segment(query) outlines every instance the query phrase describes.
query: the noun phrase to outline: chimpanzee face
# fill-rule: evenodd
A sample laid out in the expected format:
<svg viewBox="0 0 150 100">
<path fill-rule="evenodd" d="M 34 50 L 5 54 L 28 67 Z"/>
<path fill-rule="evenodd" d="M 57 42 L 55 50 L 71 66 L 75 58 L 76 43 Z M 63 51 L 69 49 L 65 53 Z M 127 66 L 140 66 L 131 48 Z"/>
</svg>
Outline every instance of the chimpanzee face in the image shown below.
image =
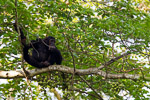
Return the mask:
<svg viewBox="0 0 150 100">
<path fill-rule="evenodd" d="M 44 39 L 44 41 L 49 47 L 49 51 L 51 49 L 55 49 L 56 48 L 55 43 L 55 38 L 51 36 L 47 37 Z"/>
</svg>

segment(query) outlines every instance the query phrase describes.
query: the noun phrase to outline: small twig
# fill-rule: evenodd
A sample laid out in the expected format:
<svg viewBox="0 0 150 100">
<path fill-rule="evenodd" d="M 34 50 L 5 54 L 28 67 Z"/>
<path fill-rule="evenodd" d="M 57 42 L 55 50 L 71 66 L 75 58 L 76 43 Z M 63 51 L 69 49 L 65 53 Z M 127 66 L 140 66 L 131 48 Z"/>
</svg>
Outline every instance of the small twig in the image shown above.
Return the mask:
<svg viewBox="0 0 150 100">
<path fill-rule="evenodd" d="M 20 37 L 18 37 L 21 44 L 22 51 L 21 49 L 22 56 L 21 60 L 22 64 L 21 65 L 23 69 L 24 75 L 26 79 L 26 81 L 29 87 L 30 92 L 31 90 L 31 95 L 32 93 L 32 92 L 30 84 L 28 78 L 28 73 L 29 75 L 28 71 L 25 70 L 24 65 L 23 52 L 23 46 L 21 42 L 21 35 L 20 30 L 18 26 L 18 19 L 17 6 L 17 2 L 19 1 L 15 0 L 15 8 L 16 6 L 15 11 L 15 19 L 16 17 L 15 22 L 19 36 Z M 32 95 L 31 96 L 31 100 L 32 100 Z"/>
<path fill-rule="evenodd" d="M 106 62 L 105 65 L 107 66 L 111 64 L 121 58 L 123 58 L 123 57 L 128 55 L 132 53 L 125 53 L 115 58 L 110 60 L 111 61 Z"/>
<path fill-rule="evenodd" d="M 72 85 L 72 89 L 74 84 L 74 76 L 75 76 L 75 72 L 76 72 L 76 65 L 75 65 L 75 60 L 70 45 L 69 45 L 69 39 L 65 36 L 65 34 L 63 33 L 64 37 L 66 38 L 67 41 L 67 46 L 73 60 L 74 71 L 72 75 L 72 82 L 71 85 Z M 74 100 L 74 97 L 72 99 Z M 73 92 L 72 94 L 74 94 Z M 74 96 L 74 95 L 73 95 Z"/>
<path fill-rule="evenodd" d="M 72 76 L 72 87 L 73 89 L 74 82 L 75 70 L 76 70 L 75 61 L 73 54 L 71 48 L 70 50 L 69 39 L 68 42 L 68 48 L 73 60 L 74 72 Z M 74 95 L 72 99 L 74 100 Z M 73 94 L 74 94 L 74 93 L 73 92 Z"/>
<path fill-rule="evenodd" d="M 78 75 L 90 88 L 94 91 L 99 98 L 100 100 L 104 100 L 103 99 L 96 91 L 84 78 L 79 75 Z"/>
</svg>

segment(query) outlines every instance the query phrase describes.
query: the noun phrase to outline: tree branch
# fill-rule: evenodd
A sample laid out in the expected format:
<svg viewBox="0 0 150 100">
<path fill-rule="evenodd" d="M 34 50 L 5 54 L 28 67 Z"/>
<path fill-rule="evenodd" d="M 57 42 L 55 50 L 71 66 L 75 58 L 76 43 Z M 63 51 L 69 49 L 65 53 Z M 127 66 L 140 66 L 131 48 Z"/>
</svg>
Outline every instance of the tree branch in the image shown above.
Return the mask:
<svg viewBox="0 0 150 100">
<path fill-rule="evenodd" d="M 76 75 L 91 75 L 89 74 L 99 75 L 103 77 L 106 77 L 107 74 L 107 78 L 110 79 L 132 79 L 134 80 L 139 79 L 144 76 L 140 75 L 136 75 L 136 74 L 134 75 L 125 73 L 121 74 L 115 74 L 107 73 L 101 70 L 96 70 L 100 68 L 90 68 L 86 69 L 76 69 Z M 72 74 L 74 73 L 74 68 L 67 67 L 62 65 L 52 65 L 46 68 L 38 69 L 27 70 L 29 74 L 28 77 L 32 77 L 39 74 L 51 71 L 60 71 L 65 73 Z M 21 78 L 25 78 L 25 77 L 22 70 L 18 70 L 14 71 L 0 71 L 0 78 L 3 79 Z M 144 79 L 150 81 L 150 77 L 144 77 Z"/>
<path fill-rule="evenodd" d="M 131 53 L 125 53 L 115 58 L 110 60 L 111 61 L 106 62 L 105 66 L 107 66 L 111 64 L 119 59 L 124 57 L 130 54 Z"/>
</svg>

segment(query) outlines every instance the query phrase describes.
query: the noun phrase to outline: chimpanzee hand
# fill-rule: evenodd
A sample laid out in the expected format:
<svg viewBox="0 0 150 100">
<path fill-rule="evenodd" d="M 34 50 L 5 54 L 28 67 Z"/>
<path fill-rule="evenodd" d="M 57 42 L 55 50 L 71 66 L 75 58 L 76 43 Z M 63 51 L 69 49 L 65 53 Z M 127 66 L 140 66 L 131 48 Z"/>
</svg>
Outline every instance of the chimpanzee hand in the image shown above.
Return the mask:
<svg viewBox="0 0 150 100">
<path fill-rule="evenodd" d="M 45 66 L 49 66 L 51 64 L 47 61 L 43 62 L 40 63 L 43 64 Z"/>
</svg>

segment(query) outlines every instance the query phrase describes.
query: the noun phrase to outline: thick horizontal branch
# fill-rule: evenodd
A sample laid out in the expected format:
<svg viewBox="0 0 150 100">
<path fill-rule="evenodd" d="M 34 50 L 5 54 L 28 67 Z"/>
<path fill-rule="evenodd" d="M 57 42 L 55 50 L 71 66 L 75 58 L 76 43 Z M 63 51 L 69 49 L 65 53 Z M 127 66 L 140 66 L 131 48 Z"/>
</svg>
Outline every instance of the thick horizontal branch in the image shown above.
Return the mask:
<svg viewBox="0 0 150 100">
<path fill-rule="evenodd" d="M 142 76 L 138 75 L 133 75 L 125 73 L 123 74 L 112 74 L 108 73 L 108 74 L 105 72 L 101 70 L 97 70 L 100 68 L 90 68 L 88 69 L 76 69 L 76 73 L 74 74 L 81 75 L 91 75 L 89 74 L 99 75 L 108 79 L 134 79 L 132 80 L 137 79 L 138 79 Z M 39 74 L 51 71 L 58 71 L 70 74 L 73 74 L 74 73 L 74 69 L 72 68 L 61 65 L 52 65 L 46 68 L 39 69 L 27 70 L 29 74 L 28 77 L 32 77 Z M 25 77 L 22 70 L 18 70 L 14 71 L 0 71 L 0 78 L 3 79 L 19 78 L 23 78 Z M 150 80 L 150 77 L 143 77 L 147 80 Z"/>
</svg>

